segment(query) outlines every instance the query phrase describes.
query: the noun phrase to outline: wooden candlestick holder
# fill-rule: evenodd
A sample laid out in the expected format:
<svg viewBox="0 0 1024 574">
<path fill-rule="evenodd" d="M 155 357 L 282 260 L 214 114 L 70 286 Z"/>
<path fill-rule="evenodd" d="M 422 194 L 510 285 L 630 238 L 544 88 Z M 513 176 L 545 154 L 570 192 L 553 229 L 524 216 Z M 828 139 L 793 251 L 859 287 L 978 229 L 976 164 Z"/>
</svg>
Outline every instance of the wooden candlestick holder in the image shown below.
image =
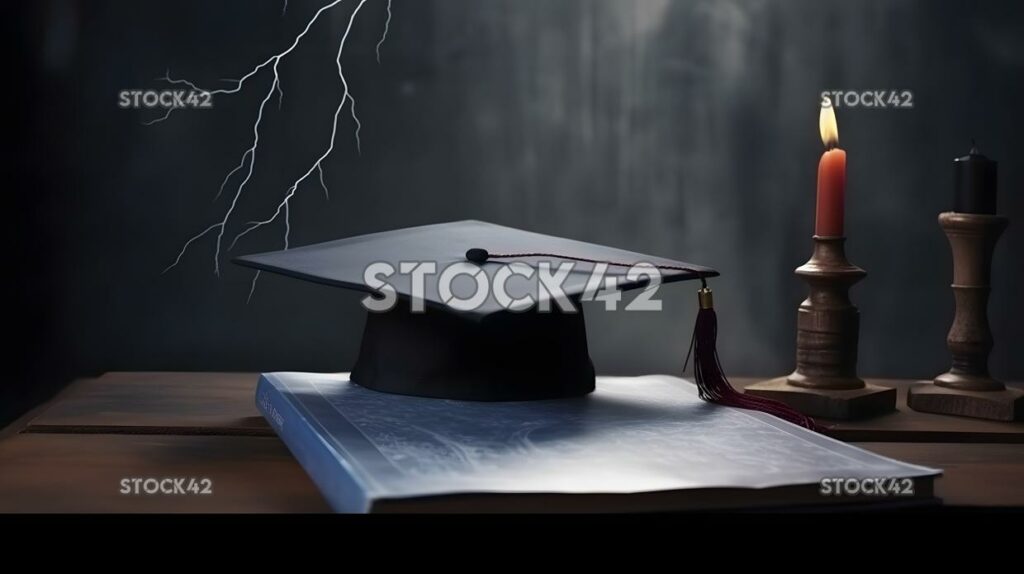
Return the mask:
<svg viewBox="0 0 1024 574">
<path fill-rule="evenodd" d="M 990 290 L 991 261 L 995 245 L 1008 223 L 1004 216 L 948 212 L 940 214 L 939 223 L 949 240 L 952 249 L 954 268 L 953 289 L 956 307 L 955 317 L 947 338 L 947 344 L 952 356 L 952 368 L 930 383 L 914 386 L 908 392 L 908 406 L 919 411 L 1005 421 L 1021 420 L 1024 416 L 1024 391 L 1007 387 L 989 375 L 988 358 L 994 344 L 987 316 L 987 307 Z"/>
<path fill-rule="evenodd" d="M 798 314 L 797 352 L 796 369 L 791 375 L 754 384 L 746 388 L 746 392 L 783 402 L 809 416 L 845 420 L 868 417 L 895 410 L 896 390 L 866 383 L 857 376 L 856 369 L 859 328 L 859 312 L 849 298 L 849 288 L 865 277 L 867 272 L 848 262 L 844 249 L 845 237 L 828 237 L 814 236 L 814 251 L 810 260 L 795 271 L 809 286 L 809 296 L 800 306 Z"/>
</svg>

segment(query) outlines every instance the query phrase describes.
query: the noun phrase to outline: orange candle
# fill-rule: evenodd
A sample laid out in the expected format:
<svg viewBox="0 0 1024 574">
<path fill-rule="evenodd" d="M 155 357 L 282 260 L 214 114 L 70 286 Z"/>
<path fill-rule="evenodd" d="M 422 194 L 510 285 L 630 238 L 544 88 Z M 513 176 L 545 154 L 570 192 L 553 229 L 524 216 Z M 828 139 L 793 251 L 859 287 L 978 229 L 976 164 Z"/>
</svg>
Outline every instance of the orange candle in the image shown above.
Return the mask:
<svg viewBox="0 0 1024 574">
<path fill-rule="evenodd" d="M 839 237 L 844 235 L 844 216 L 846 169 L 846 152 L 838 147 L 838 129 L 834 110 L 831 100 L 825 96 L 822 101 L 819 119 L 819 125 L 822 141 L 826 148 L 819 163 L 817 186 L 817 201 L 815 235 L 825 237 Z"/>
</svg>

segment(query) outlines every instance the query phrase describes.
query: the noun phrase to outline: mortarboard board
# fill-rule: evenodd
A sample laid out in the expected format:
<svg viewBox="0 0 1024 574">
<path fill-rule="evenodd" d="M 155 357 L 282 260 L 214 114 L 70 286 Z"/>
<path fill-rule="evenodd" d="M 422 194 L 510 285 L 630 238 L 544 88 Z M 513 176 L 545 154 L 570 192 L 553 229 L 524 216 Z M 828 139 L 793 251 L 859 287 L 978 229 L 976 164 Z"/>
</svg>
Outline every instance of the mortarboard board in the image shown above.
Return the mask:
<svg viewBox="0 0 1024 574">
<path fill-rule="evenodd" d="M 703 399 L 771 412 L 810 427 L 814 423 L 777 402 L 736 392 L 722 374 L 715 349 L 717 324 L 706 279 L 719 275 L 713 268 L 477 221 L 459 221 L 376 233 L 281 251 L 244 256 L 234 260 L 240 265 L 309 281 L 373 294 L 363 300 L 368 309 L 359 355 L 351 374 L 352 382 L 377 391 L 448 399 L 492 401 L 548 399 L 581 396 L 594 390 L 595 372 L 588 352 L 585 325 L 579 302 L 600 292 L 609 293 L 692 279 L 701 280 L 700 309 L 691 350 L 695 359 L 694 373 Z"/>
</svg>

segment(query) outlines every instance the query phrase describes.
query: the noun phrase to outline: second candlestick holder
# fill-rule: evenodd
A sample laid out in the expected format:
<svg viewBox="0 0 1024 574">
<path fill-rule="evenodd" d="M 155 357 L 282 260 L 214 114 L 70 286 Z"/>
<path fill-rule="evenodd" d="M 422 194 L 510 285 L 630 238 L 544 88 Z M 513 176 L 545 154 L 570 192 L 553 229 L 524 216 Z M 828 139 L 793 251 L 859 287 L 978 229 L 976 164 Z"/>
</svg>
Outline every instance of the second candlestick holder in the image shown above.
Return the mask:
<svg viewBox="0 0 1024 574">
<path fill-rule="evenodd" d="M 758 383 L 747 387 L 746 392 L 783 402 L 809 416 L 843 420 L 864 418 L 895 410 L 896 390 L 866 383 L 857 376 L 856 368 L 859 331 L 859 311 L 850 300 L 849 289 L 866 276 L 866 271 L 848 262 L 844 249 L 845 237 L 828 237 L 814 236 L 814 251 L 810 260 L 796 270 L 796 274 L 809 285 L 809 295 L 798 309 L 796 369 L 791 375 Z"/>
</svg>

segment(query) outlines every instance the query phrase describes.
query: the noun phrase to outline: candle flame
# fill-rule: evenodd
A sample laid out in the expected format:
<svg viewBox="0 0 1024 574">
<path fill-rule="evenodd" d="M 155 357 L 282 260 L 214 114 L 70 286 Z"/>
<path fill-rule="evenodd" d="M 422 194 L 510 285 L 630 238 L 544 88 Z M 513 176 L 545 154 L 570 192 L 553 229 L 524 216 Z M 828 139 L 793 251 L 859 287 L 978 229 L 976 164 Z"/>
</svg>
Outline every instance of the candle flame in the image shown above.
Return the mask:
<svg viewBox="0 0 1024 574">
<path fill-rule="evenodd" d="M 821 108 L 819 116 L 819 126 L 821 138 L 823 143 L 828 150 L 838 146 L 838 128 L 833 104 L 830 98 L 826 96 L 822 98 Z"/>
</svg>

